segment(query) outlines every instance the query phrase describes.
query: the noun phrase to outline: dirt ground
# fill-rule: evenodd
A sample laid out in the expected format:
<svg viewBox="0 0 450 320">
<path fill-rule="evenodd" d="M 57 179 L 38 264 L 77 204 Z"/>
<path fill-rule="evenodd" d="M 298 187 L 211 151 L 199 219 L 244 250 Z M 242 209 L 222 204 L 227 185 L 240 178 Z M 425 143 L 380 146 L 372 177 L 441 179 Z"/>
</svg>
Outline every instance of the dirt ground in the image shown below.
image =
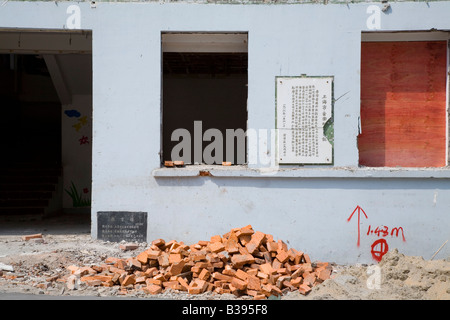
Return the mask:
<svg viewBox="0 0 450 320">
<path fill-rule="evenodd" d="M 121 251 L 119 244 L 91 239 L 89 225 L 86 221 L 76 221 L 60 220 L 53 221 L 16 222 L 0 221 L 0 272 L 4 273 L 0 278 L 0 300 L 9 293 L 24 293 L 38 295 L 67 296 L 124 297 L 119 294 L 119 287 L 90 287 L 83 284 L 76 290 L 69 290 L 64 283 L 54 280 L 70 273 L 66 268 L 71 265 L 83 266 L 98 265 L 108 256 L 125 257 L 134 256 L 148 248 L 148 243 L 141 243 L 135 251 Z M 443 258 L 438 256 L 433 260 L 425 260 L 421 257 L 407 256 L 394 249 L 386 254 L 380 263 L 372 265 L 333 265 L 332 278 L 314 287 L 308 295 L 304 296 L 297 292 L 290 292 L 277 299 L 291 300 L 450 300 L 450 257 Z M 138 290 L 132 290 L 125 297 L 158 299 L 252 299 L 246 296 L 238 298 L 230 294 L 221 295 L 210 293 L 191 295 L 183 292 L 167 291 L 157 295 L 150 295 Z M 43 241 L 22 241 L 22 235 L 42 233 Z"/>
</svg>

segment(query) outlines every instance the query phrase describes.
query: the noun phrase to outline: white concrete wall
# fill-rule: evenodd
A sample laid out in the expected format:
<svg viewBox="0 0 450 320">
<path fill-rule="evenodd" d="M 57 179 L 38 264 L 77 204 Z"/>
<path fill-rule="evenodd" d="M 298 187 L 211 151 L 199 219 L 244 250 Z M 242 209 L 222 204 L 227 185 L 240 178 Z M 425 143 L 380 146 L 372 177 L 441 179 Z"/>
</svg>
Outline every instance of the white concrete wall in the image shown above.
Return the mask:
<svg viewBox="0 0 450 320">
<path fill-rule="evenodd" d="M 432 170 L 373 170 L 358 168 L 358 153 L 356 141 L 360 103 L 359 86 L 361 31 L 369 31 L 367 24 L 369 3 L 346 4 L 242 5 L 139 3 L 98 3 L 94 10 L 88 3 L 20 2 L 9 1 L 0 8 L 0 28 L 66 28 L 73 25 L 67 22 L 69 5 L 77 5 L 80 10 L 80 28 L 93 30 L 93 93 L 92 236 L 96 237 L 96 211 L 144 211 L 149 213 L 148 240 L 158 238 L 175 239 L 189 243 L 208 239 L 212 235 L 226 233 L 231 228 L 251 224 L 256 229 L 288 242 L 290 246 L 309 253 L 313 259 L 339 262 L 372 262 L 370 245 L 379 237 L 367 233 L 368 227 L 386 226 L 390 228 L 402 227 L 406 237 L 385 237 L 391 248 L 397 247 L 402 252 L 429 258 L 450 235 L 450 175 L 448 169 Z M 158 177 L 167 173 L 152 173 L 160 164 L 161 37 L 161 31 L 245 31 L 249 34 L 248 107 L 248 128 L 272 129 L 275 122 L 275 77 L 301 75 L 334 76 L 334 123 L 335 137 L 333 166 L 318 169 L 309 167 L 290 171 L 273 171 L 271 175 L 246 169 L 222 173 L 226 177 Z M 450 29 L 449 11 L 450 2 L 393 2 L 389 11 L 380 13 L 380 30 L 411 30 Z M 357 246 L 357 217 L 346 221 L 358 204 L 369 218 L 360 217 L 360 247 Z M 446 245 L 436 258 L 449 256 L 450 247 Z M 267 150 L 274 158 L 274 147 L 269 145 Z M 191 175 L 189 169 L 180 175 Z"/>
</svg>

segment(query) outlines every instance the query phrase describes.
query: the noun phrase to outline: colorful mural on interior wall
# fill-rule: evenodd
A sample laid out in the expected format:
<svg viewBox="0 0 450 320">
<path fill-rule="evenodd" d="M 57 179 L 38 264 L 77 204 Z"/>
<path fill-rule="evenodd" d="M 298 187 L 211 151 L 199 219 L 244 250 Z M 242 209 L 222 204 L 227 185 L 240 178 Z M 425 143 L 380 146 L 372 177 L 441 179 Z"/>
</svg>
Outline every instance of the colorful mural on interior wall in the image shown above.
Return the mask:
<svg viewBox="0 0 450 320">
<path fill-rule="evenodd" d="M 81 116 L 80 112 L 76 111 L 78 110 L 73 110 L 73 109 L 71 110 L 66 110 L 64 113 L 69 117 L 75 117 L 77 118 Z"/>
<path fill-rule="evenodd" d="M 71 183 L 71 187 L 69 190 L 65 189 L 66 193 L 72 198 L 73 203 L 73 207 L 87 207 L 91 205 L 91 201 L 90 198 L 85 196 L 85 195 L 89 193 L 89 189 L 84 187 L 82 192 L 78 191 L 74 183 L 72 181 Z"/>
<path fill-rule="evenodd" d="M 75 109 L 71 109 L 69 110 L 65 110 L 64 113 L 68 118 L 74 118 L 75 123 L 71 125 L 77 133 L 71 139 L 76 138 L 80 146 L 90 144 L 90 133 L 86 134 L 85 130 L 79 131 L 89 124 L 88 116 L 84 115 L 79 111 Z M 80 187 L 78 181 L 69 180 L 70 178 L 67 179 L 70 181 L 70 188 L 65 188 L 65 192 L 72 198 L 72 207 L 87 207 L 91 206 L 90 192 L 89 188 L 85 187 Z M 72 162 L 76 162 L 78 158 L 72 153 L 71 159 Z"/>
<path fill-rule="evenodd" d="M 73 125 L 73 126 L 77 132 L 84 126 L 87 125 L 87 116 L 84 116 L 79 118 L 77 123 Z"/>
<path fill-rule="evenodd" d="M 86 144 L 90 144 L 89 143 L 88 137 L 87 137 L 83 135 L 82 138 L 79 139 L 80 145 Z"/>
</svg>

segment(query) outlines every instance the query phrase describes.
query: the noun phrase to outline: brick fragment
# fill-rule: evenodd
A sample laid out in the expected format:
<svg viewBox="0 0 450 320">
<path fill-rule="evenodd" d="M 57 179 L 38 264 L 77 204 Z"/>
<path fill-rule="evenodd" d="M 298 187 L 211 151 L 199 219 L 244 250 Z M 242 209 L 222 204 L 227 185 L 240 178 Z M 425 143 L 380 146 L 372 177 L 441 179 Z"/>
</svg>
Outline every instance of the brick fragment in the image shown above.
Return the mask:
<svg viewBox="0 0 450 320">
<path fill-rule="evenodd" d="M 101 282 L 105 282 L 110 281 L 113 279 L 113 276 L 107 275 L 102 275 L 100 274 L 98 275 L 84 276 L 80 278 L 80 281 L 84 282 L 97 280 Z"/>
<path fill-rule="evenodd" d="M 171 276 L 178 275 L 181 273 L 186 263 L 184 260 L 180 261 L 181 262 L 171 264 L 167 271 Z"/>
<path fill-rule="evenodd" d="M 141 264 L 147 264 L 148 260 L 148 255 L 146 251 L 144 251 L 140 253 L 136 258 Z"/>
<path fill-rule="evenodd" d="M 134 274 L 129 274 L 131 275 L 126 275 L 122 283 L 121 284 L 122 286 L 126 286 L 135 284 L 136 278 Z"/>
<path fill-rule="evenodd" d="M 255 259 L 251 254 L 236 254 L 231 257 L 231 261 L 234 267 L 236 268 L 240 268 L 244 266 L 245 264 L 249 264 L 254 263 Z"/>
<path fill-rule="evenodd" d="M 92 265 L 94 266 L 91 266 L 92 269 L 99 273 L 103 272 L 104 271 L 104 267 L 100 266 Z"/>
<path fill-rule="evenodd" d="M 162 252 L 160 251 L 154 250 L 150 250 L 150 249 L 146 251 L 148 259 L 155 260 L 157 260 L 159 256 L 160 256 Z"/>
<path fill-rule="evenodd" d="M 210 248 L 212 252 L 217 253 L 221 252 L 225 250 L 225 247 L 223 243 L 219 242 L 214 242 L 209 244 L 209 248 Z"/>
<path fill-rule="evenodd" d="M 158 294 L 162 292 L 162 287 L 158 285 L 154 284 L 149 284 L 151 285 L 147 285 L 144 289 L 144 291 L 150 294 Z"/>
<path fill-rule="evenodd" d="M 189 293 L 192 294 L 199 294 L 205 292 L 208 287 L 208 283 L 205 281 L 198 279 L 194 279 L 190 284 L 188 290 Z"/>
<path fill-rule="evenodd" d="M 256 232 L 252 234 L 250 242 L 255 244 L 258 247 L 264 243 L 265 243 L 266 239 L 266 235 L 263 232 L 257 231 Z"/>
<path fill-rule="evenodd" d="M 305 272 L 307 273 L 304 273 L 302 277 L 303 277 L 303 283 L 309 285 L 309 286 L 313 286 L 316 280 L 316 275 L 313 273 Z"/>
<path fill-rule="evenodd" d="M 266 243 L 267 249 L 270 252 L 276 252 L 278 249 L 278 244 L 276 242 L 272 241 Z"/>
<path fill-rule="evenodd" d="M 248 279 L 249 275 L 245 272 L 240 269 L 239 269 L 235 272 L 234 276 L 244 281 L 246 281 Z"/>
<path fill-rule="evenodd" d="M 306 284 L 301 284 L 299 287 L 298 291 L 302 294 L 305 295 L 311 291 L 311 287 L 310 287 Z"/>
<path fill-rule="evenodd" d="M 71 272 L 71 274 L 72 274 L 79 269 L 79 267 L 74 265 L 71 265 L 65 268 Z"/>
<path fill-rule="evenodd" d="M 319 271 L 317 275 L 317 278 L 321 280 L 322 281 L 324 281 L 330 278 L 331 272 L 331 271 L 327 269 L 323 269 Z"/>
<path fill-rule="evenodd" d="M 247 243 L 246 243 L 245 247 L 250 254 L 254 255 L 258 248 L 258 245 L 256 243 L 252 243 L 251 241 Z"/>
<path fill-rule="evenodd" d="M 231 282 L 233 279 L 233 277 L 225 275 L 219 272 L 213 272 L 211 276 L 215 279 L 220 280 L 224 280 L 228 282 Z"/>
<path fill-rule="evenodd" d="M 211 243 L 218 242 L 222 242 L 222 237 L 219 235 L 215 235 L 211 237 L 210 242 Z"/>
<path fill-rule="evenodd" d="M 147 278 L 144 276 L 138 276 L 140 277 L 136 277 L 135 282 L 137 284 L 141 283 L 145 283 Z"/>
<path fill-rule="evenodd" d="M 311 263 L 311 262 L 310 258 L 308 254 L 303 254 L 303 257 L 305 261 L 305 263 Z"/>
<path fill-rule="evenodd" d="M 152 245 L 156 246 L 157 247 L 161 247 L 165 245 L 165 240 L 161 239 L 157 239 L 152 241 Z"/>
<path fill-rule="evenodd" d="M 300 251 L 298 251 L 294 259 L 294 264 L 300 264 L 302 262 L 304 253 Z"/>
<path fill-rule="evenodd" d="M 247 287 L 247 282 L 240 279 L 236 277 L 233 277 L 232 282 L 231 280 L 231 285 L 238 289 L 239 290 L 245 290 Z"/>
<path fill-rule="evenodd" d="M 261 271 L 262 272 L 269 275 L 277 272 L 276 271 L 276 270 L 272 268 L 271 264 L 269 263 L 264 263 L 266 264 L 261 264 L 259 267 L 259 268 Z"/>
<path fill-rule="evenodd" d="M 103 283 L 102 282 L 101 280 L 88 280 L 84 282 L 89 286 L 99 286 Z"/>
<path fill-rule="evenodd" d="M 189 289 L 189 285 L 187 281 L 182 277 L 178 277 L 177 280 L 179 283 L 183 291 L 188 291 Z"/>
<path fill-rule="evenodd" d="M 278 243 L 278 250 L 282 250 L 286 252 L 288 251 L 288 247 L 286 243 L 281 240 L 278 240 L 277 245 Z"/>
<path fill-rule="evenodd" d="M 32 239 L 40 239 L 42 238 L 42 234 L 40 233 L 36 234 L 34 234 L 22 236 L 22 240 L 24 241 L 28 241 Z"/>
<path fill-rule="evenodd" d="M 68 277 L 66 283 L 66 287 L 70 290 L 74 290 L 78 289 L 79 285 L 79 278 L 77 276 L 73 275 L 72 275 Z"/>
<path fill-rule="evenodd" d="M 257 291 L 261 290 L 261 283 L 260 279 L 255 276 L 251 276 L 249 275 L 247 279 L 247 288 L 251 290 L 255 290 Z"/>
<path fill-rule="evenodd" d="M 238 237 L 245 236 L 250 236 L 255 233 L 251 225 L 249 225 L 244 227 L 243 227 L 239 229 L 236 233 L 236 234 Z"/>
<path fill-rule="evenodd" d="M 137 270 L 141 270 L 142 264 L 135 258 L 131 258 L 127 259 L 127 266 L 133 271 Z"/>
<path fill-rule="evenodd" d="M 120 258 L 114 257 L 107 257 L 104 262 L 107 264 L 115 264 L 119 259 Z"/>
<path fill-rule="evenodd" d="M 132 243 L 123 243 L 125 244 L 120 244 L 119 247 L 122 251 L 136 250 L 139 246 L 139 245 Z"/>
<path fill-rule="evenodd" d="M 209 243 L 210 242 L 205 240 L 201 240 L 196 243 L 203 247 L 207 246 Z"/>
<path fill-rule="evenodd" d="M 226 251 L 231 254 L 238 253 L 239 251 L 239 240 L 237 236 L 234 232 L 232 232 L 224 244 L 225 248 Z"/>
<path fill-rule="evenodd" d="M 80 277 L 84 276 L 88 274 L 96 274 L 97 272 L 93 269 L 89 267 L 80 267 L 82 268 L 78 268 L 73 274 Z"/>
<path fill-rule="evenodd" d="M 285 263 L 289 258 L 289 256 L 286 251 L 282 250 L 278 250 L 278 252 L 276 256 L 276 260 L 277 258 L 281 263 Z"/>
<path fill-rule="evenodd" d="M 164 161 L 164 166 L 167 167 L 174 167 L 174 162 L 172 161 Z"/>
<path fill-rule="evenodd" d="M 181 287 L 178 281 L 179 280 L 172 280 L 170 281 L 166 281 L 162 283 L 163 287 L 165 288 L 169 288 L 175 290 L 179 290 Z"/>
<path fill-rule="evenodd" d="M 170 254 L 169 255 L 169 263 L 171 264 L 175 263 L 179 263 L 183 258 L 181 254 L 177 253 L 172 253 Z"/>
<path fill-rule="evenodd" d="M 207 281 L 209 278 L 211 274 L 207 269 L 202 269 L 202 270 L 199 275 L 198 278 L 201 280 Z"/>
<path fill-rule="evenodd" d="M 157 259 L 160 266 L 163 267 L 168 267 L 170 264 L 169 258 L 169 254 L 165 252 L 162 252 L 158 257 Z"/>
</svg>

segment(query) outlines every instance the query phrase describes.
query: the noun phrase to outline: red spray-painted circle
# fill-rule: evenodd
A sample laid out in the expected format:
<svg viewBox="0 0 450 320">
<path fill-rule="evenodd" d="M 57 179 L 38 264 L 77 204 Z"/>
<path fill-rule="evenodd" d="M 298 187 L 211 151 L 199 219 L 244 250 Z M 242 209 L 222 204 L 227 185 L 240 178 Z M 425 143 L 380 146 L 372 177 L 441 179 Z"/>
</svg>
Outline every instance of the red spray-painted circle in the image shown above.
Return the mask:
<svg viewBox="0 0 450 320">
<path fill-rule="evenodd" d="M 384 239 L 377 239 L 371 246 L 371 252 L 373 259 L 377 261 L 378 262 L 380 262 L 382 258 L 388 251 L 388 245 L 386 240 Z"/>
</svg>

